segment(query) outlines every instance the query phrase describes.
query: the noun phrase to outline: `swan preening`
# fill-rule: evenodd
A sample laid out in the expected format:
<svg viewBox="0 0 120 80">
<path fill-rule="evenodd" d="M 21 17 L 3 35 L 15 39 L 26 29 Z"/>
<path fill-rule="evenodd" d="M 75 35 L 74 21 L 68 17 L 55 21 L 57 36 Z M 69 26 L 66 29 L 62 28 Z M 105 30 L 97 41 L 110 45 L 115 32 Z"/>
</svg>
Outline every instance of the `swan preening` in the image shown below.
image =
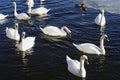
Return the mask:
<svg viewBox="0 0 120 80">
<path fill-rule="evenodd" d="M 69 56 L 66 56 L 66 59 L 68 67 L 68 71 L 75 75 L 79 77 L 85 78 L 86 76 L 86 71 L 84 66 L 84 62 L 85 60 L 88 64 L 88 57 L 86 55 L 82 55 L 80 58 L 80 62 L 76 60 L 71 59 Z"/>
<path fill-rule="evenodd" d="M 71 35 L 71 31 L 65 26 L 61 27 L 61 29 L 57 28 L 59 27 L 51 26 L 46 26 L 45 28 L 41 28 L 40 26 L 40 28 L 43 33 L 50 36 L 61 37 L 66 37 L 68 33 L 70 35 Z"/>
<path fill-rule="evenodd" d="M 51 10 L 49 9 L 48 9 L 42 6 L 43 7 L 34 8 L 36 9 L 31 9 L 31 6 L 28 6 L 28 13 L 34 15 L 39 15 L 40 16 L 45 15 Z"/>
<path fill-rule="evenodd" d="M 18 14 L 17 11 L 16 2 L 13 2 L 14 10 L 14 15 L 16 19 L 21 20 L 29 20 L 30 18 L 26 13 L 22 13 Z"/>
<path fill-rule="evenodd" d="M 22 39 L 18 46 L 18 49 L 21 51 L 26 51 L 30 49 L 34 46 L 35 42 L 35 37 L 26 37 L 25 39 L 25 32 L 22 32 L 22 38 L 20 39 Z"/>
<path fill-rule="evenodd" d="M 97 46 L 91 43 L 82 43 L 78 45 L 73 43 L 73 44 L 78 50 L 88 54 L 94 54 L 101 55 L 105 55 L 104 41 L 104 39 L 109 40 L 107 35 L 105 34 L 103 34 L 100 39 L 100 48 Z"/>
<path fill-rule="evenodd" d="M 0 20 L 4 19 L 8 16 L 10 15 L 5 15 L 0 13 Z"/>
<path fill-rule="evenodd" d="M 102 8 L 101 13 L 99 13 L 97 17 L 95 19 L 95 23 L 100 26 L 105 26 L 106 22 L 106 20 L 104 14 L 104 8 L 103 10 Z"/>
<path fill-rule="evenodd" d="M 18 24 L 16 22 L 15 27 L 15 29 L 6 27 L 6 36 L 11 39 L 19 41 L 20 40 L 20 36 L 18 32 Z"/>
</svg>

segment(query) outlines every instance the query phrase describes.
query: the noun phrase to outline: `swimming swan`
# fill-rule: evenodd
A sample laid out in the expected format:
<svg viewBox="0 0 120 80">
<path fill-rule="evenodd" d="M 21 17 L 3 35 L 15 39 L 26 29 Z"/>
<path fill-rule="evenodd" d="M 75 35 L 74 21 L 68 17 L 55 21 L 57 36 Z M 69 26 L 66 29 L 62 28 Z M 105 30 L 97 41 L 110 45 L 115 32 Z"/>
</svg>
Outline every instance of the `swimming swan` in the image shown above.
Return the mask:
<svg viewBox="0 0 120 80">
<path fill-rule="evenodd" d="M 21 20 L 29 20 L 30 18 L 26 13 L 22 13 L 18 14 L 16 8 L 16 2 L 13 2 L 14 10 L 14 15 L 16 19 Z"/>
<path fill-rule="evenodd" d="M 84 52 L 85 53 L 92 54 L 105 55 L 104 41 L 105 38 L 108 42 L 109 41 L 108 36 L 105 34 L 101 36 L 100 41 L 100 48 L 97 46 L 91 43 L 83 43 L 78 45 L 73 43 L 74 46 L 80 51 Z"/>
<path fill-rule="evenodd" d="M 5 15 L 0 13 L 0 20 L 4 19 L 9 15 Z"/>
<path fill-rule="evenodd" d="M 106 24 L 106 20 L 104 14 L 104 8 L 103 10 L 102 8 L 101 13 L 99 13 L 97 17 L 95 19 L 95 23 L 100 26 L 104 26 Z"/>
<path fill-rule="evenodd" d="M 34 46 L 35 42 L 35 37 L 26 37 L 25 39 L 25 32 L 22 32 L 22 38 L 20 39 L 22 39 L 18 46 L 18 49 L 21 51 L 26 51 L 30 49 Z"/>
<path fill-rule="evenodd" d="M 11 39 L 18 41 L 20 40 L 20 36 L 18 32 L 18 24 L 16 22 L 15 27 L 15 29 L 6 27 L 6 36 Z"/>
<path fill-rule="evenodd" d="M 51 10 L 44 7 L 43 6 L 38 8 L 32 9 L 31 10 L 31 6 L 28 5 L 28 13 L 34 15 L 39 15 L 39 16 L 47 14 L 47 13 Z"/>
<path fill-rule="evenodd" d="M 68 33 L 70 35 L 71 35 L 71 31 L 65 26 L 61 27 L 61 29 L 57 28 L 59 27 L 51 26 L 46 26 L 45 28 L 41 28 L 40 26 L 40 28 L 43 33 L 50 36 L 61 37 L 66 37 Z"/>
<path fill-rule="evenodd" d="M 86 76 L 86 71 L 84 65 L 85 59 L 88 64 L 88 57 L 86 55 L 82 55 L 80 58 L 80 62 L 76 60 L 71 59 L 69 56 L 66 56 L 66 59 L 68 67 L 68 71 L 75 75 L 79 77 L 85 78 Z"/>
<path fill-rule="evenodd" d="M 34 0 L 27 0 L 26 3 L 27 5 L 33 7 L 34 5 Z"/>
</svg>

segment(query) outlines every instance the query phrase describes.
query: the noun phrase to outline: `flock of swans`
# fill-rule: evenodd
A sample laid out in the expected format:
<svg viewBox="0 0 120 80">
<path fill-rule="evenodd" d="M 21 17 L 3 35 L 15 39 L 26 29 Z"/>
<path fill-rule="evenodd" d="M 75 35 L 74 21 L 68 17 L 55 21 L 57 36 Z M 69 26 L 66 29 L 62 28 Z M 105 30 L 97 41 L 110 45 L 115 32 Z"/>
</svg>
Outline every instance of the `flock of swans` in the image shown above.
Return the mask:
<svg viewBox="0 0 120 80">
<path fill-rule="evenodd" d="M 83 52 L 83 53 L 100 55 L 105 55 L 104 41 L 105 39 L 108 40 L 108 36 L 105 34 L 103 34 L 100 39 L 100 47 L 96 46 L 95 44 L 89 43 L 85 43 L 77 44 L 73 43 L 73 44 L 78 50 Z M 50 10 L 51 9 L 46 9 L 46 8 L 42 6 L 43 7 L 39 7 L 34 9 L 31 8 L 34 6 L 34 1 L 32 0 L 27 0 L 26 5 L 28 5 L 28 14 L 26 13 L 19 13 L 18 15 L 17 11 L 17 7 L 16 2 L 13 2 L 14 10 L 14 17 L 19 20 L 28 20 L 32 18 L 27 14 L 38 15 L 42 15 L 47 14 Z M 75 75 L 79 77 L 85 78 L 86 76 L 86 71 L 84 66 L 84 62 L 87 61 L 88 63 L 88 57 L 86 55 L 82 55 L 80 58 L 80 62 L 76 60 L 71 59 L 69 56 L 66 56 L 66 61 L 68 65 L 68 68 L 69 72 L 70 72 Z M 40 27 L 40 30 L 45 34 L 49 36 L 51 36 L 58 37 L 56 36 L 62 37 L 66 37 L 67 35 L 71 36 L 71 31 L 65 26 L 64 26 L 60 28 L 59 28 L 55 26 L 47 26 L 43 28 Z M 25 51 L 30 49 L 34 46 L 35 42 L 35 38 L 37 37 L 25 37 L 25 32 L 22 32 L 21 41 L 18 46 L 17 46 L 20 51 Z M 18 25 L 16 22 L 14 30 L 13 28 L 10 28 L 6 27 L 6 36 L 11 39 L 18 41 L 20 41 L 20 34 L 18 32 L 19 28 L 18 30 Z M 104 14 L 104 9 L 101 10 L 101 11 L 95 19 L 95 23 L 100 26 L 105 26 L 106 22 Z M 0 20 L 4 19 L 5 18 L 10 15 L 6 15 L 0 14 Z M 40 0 L 40 2 L 44 1 L 45 0 Z"/>
</svg>

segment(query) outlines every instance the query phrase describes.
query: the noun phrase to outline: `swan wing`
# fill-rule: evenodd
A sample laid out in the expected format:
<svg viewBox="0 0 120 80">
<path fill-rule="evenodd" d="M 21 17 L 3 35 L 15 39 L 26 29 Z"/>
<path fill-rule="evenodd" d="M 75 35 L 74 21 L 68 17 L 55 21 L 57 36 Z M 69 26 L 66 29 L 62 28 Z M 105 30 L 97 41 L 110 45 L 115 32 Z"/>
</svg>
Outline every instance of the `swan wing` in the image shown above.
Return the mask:
<svg viewBox="0 0 120 80">
<path fill-rule="evenodd" d="M 25 13 L 21 13 L 17 15 L 16 18 L 22 20 L 27 20 L 31 18 Z"/>
<path fill-rule="evenodd" d="M 58 27 L 52 26 L 48 26 L 44 28 L 43 31 L 45 34 L 53 36 L 58 36 L 62 35 L 61 31 Z"/>
<path fill-rule="evenodd" d="M 75 75 L 80 77 L 80 72 L 79 74 L 80 70 L 80 62 L 76 60 L 71 59 L 69 56 L 66 56 L 66 59 L 68 67 L 68 71 Z"/>
<path fill-rule="evenodd" d="M 98 26 L 100 23 L 101 17 L 101 13 L 99 13 L 97 17 L 95 18 L 95 22 Z"/>
<path fill-rule="evenodd" d="M 97 46 L 91 43 L 85 43 L 81 44 L 78 44 L 80 45 L 76 46 L 77 49 L 85 53 L 93 54 L 97 54 L 101 53 L 101 49 Z"/>
</svg>

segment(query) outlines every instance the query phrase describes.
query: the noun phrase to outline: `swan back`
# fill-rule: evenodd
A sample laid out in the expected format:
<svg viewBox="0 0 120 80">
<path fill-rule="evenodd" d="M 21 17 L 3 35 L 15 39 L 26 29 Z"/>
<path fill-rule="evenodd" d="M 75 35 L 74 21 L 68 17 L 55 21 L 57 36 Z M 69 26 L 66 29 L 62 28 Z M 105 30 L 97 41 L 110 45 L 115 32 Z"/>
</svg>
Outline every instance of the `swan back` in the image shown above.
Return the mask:
<svg viewBox="0 0 120 80">
<path fill-rule="evenodd" d="M 101 49 L 97 46 L 91 43 L 84 43 L 77 45 L 73 43 L 74 46 L 79 50 L 85 53 L 92 54 L 99 54 L 97 55 L 101 54 Z"/>
<path fill-rule="evenodd" d="M 18 49 L 21 51 L 26 51 L 30 49 L 34 46 L 35 42 L 35 37 L 26 37 L 25 39 L 25 32 L 23 32 L 22 35 L 22 40 L 18 46 Z"/>
<path fill-rule="evenodd" d="M 62 30 L 57 27 L 53 26 L 46 26 L 44 29 L 40 27 L 40 28 L 44 34 L 51 36 L 66 36 L 66 34 L 64 34 L 60 31 Z"/>
<path fill-rule="evenodd" d="M 32 10 L 30 6 L 29 5 L 28 10 L 29 14 L 39 15 L 43 15 L 48 13 L 48 12 L 51 10 L 44 7 L 41 7 L 33 9 Z"/>
<path fill-rule="evenodd" d="M 84 67 L 84 61 L 89 59 L 87 57 L 86 55 L 82 55 L 80 58 L 80 62 L 76 60 L 71 59 L 69 56 L 66 56 L 66 59 L 68 67 L 68 71 L 75 75 L 79 77 L 85 78 L 86 76 L 86 71 Z"/>
</svg>

